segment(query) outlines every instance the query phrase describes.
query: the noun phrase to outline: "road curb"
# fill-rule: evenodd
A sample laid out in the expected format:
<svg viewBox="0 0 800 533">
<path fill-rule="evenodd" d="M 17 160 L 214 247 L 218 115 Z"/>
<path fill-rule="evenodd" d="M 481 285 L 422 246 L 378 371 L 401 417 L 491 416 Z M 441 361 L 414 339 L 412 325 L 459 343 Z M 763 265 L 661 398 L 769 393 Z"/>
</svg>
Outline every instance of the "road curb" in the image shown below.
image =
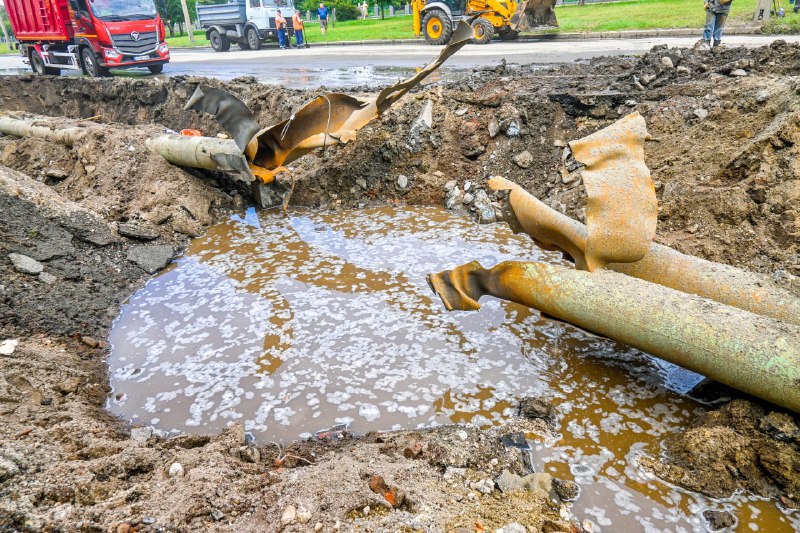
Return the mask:
<svg viewBox="0 0 800 533">
<path fill-rule="evenodd" d="M 679 28 L 677 29 L 629 30 L 602 32 L 583 32 L 555 33 L 528 35 L 520 35 L 516 42 L 570 41 L 616 39 L 640 39 L 662 37 L 700 37 L 703 32 L 703 28 Z M 420 38 L 409 39 L 320 42 L 309 43 L 311 48 L 349 46 L 381 45 L 390 46 L 424 44 L 424 40 Z M 757 35 L 762 34 L 761 27 L 757 26 L 743 26 L 739 27 L 729 27 L 725 29 L 725 35 Z M 197 50 L 210 49 L 210 45 L 200 47 L 170 47 L 174 50 Z"/>
</svg>

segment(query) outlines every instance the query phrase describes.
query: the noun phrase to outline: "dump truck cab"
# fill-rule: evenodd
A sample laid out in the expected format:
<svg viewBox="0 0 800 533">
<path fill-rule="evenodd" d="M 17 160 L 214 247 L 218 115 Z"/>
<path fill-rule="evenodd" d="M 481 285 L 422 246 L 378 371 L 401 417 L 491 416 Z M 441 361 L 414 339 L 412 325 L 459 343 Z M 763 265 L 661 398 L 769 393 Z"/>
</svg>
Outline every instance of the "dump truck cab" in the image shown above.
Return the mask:
<svg viewBox="0 0 800 533">
<path fill-rule="evenodd" d="M 213 49 L 218 52 L 229 51 L 231 43 L 236 43 L 242 50 L 258 50 L 266 40 L 278 41 L 277 26 L 275 20 L 278 9 L 287 22 L 287 35 L 293 35 L 292 17 L 296 8 L 291 0 L 234 0 L 226 4 L 197 4 L 196 9 L 198 18 Z"/>
<path fill-rule="evenodd" d="M 82 70 L 92 76 L 105 76 L 113 68 L 147 67 L 152 73 L 159 73 L 170 58 L 169 49 L 164 39 L 164 26 L 152 0 L 6 0 L 5 4 L 24 61 L 29 64 L 35 73 L 57 75 L 63 70 Z"/>
</svg>

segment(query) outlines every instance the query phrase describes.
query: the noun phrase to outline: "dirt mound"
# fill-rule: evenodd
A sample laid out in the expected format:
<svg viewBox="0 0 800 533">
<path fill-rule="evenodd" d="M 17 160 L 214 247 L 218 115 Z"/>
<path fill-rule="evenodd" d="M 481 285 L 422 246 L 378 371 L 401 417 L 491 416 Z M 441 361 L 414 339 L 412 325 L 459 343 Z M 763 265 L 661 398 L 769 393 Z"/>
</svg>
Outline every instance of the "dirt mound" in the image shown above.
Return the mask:
<svg viewBox="0 0 800 533">
<path fill-rule="evenodd" d="M 663 479 L 689 489 L 720 498 L 730 497 L 736 491 L 744 490 L 766 497 L 777 497 L 785 507 L 797 508 L 800 489 L 800 418 L 781 412 L 774 411 L 746 400 L 736 400 L 720 408 L 698 417 L 689 428 L 665 439 L 665 457 L 663 461 L 647 459 L 642 463 Z"/>
</svg>

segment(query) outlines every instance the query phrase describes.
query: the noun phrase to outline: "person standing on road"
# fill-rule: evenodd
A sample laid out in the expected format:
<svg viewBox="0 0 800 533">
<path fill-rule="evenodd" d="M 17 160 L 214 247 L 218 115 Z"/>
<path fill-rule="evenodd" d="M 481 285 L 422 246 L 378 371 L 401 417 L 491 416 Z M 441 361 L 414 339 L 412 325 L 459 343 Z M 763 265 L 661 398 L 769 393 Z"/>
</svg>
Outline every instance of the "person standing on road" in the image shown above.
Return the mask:
<svg viewBox="0 0 800 533">
<path fill-rule="evenodd" d="M 285 18 L 281 15 L 281 10 L 277 10 L 275 20 L 276 25 L 278 34 L 279 48 L 282 49 L 287 49 L 287 43 L 286 28 L 287 22 Z"/>
<path fill-rule="evenodd" d="M 297 48 L 302 48 L 306 46 L 304 43 L 304 25 L 301 14 L 299 10 L 295 10 L 295 13 L 293 17 L 293 26 L 296 40 L 296 44 Z"/>
<path fill-rule="evenodd" d="M 706 47 L 716 47 L 720 45 L 725 23 L 731 8 L 732 0 L 705 0 L 706 17 L 706 21 L 703 33 L 703 40 Z"/>
<path fill-rule="evenodd" d="M 319 22 L 322 35 L 326 35 L 328 28 L 328 22 L 329 12 L 327 8 L 325 7 L 324 3 L 320 3 L 320 6 L 317 11 L 319 18 Z"/>
</svg>

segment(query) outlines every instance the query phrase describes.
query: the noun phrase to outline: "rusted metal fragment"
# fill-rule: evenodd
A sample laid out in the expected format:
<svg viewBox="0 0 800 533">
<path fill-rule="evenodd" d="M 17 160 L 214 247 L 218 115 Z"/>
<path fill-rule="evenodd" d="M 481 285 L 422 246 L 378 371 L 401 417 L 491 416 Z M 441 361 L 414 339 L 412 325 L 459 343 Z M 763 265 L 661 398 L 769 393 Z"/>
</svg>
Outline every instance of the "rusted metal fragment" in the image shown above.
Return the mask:
<svg viewBox="0 0 800 533">
<path fill-rule="evenodd" d="M 683 292 L 696 295 L 757 314 L 800 325 L 800 299 L 776 284 L 766 276 L 684 254 L 663 245 L 652 243 L 648 252 L 641 260 L 631 263 L 608 263 L 605 268 Z M 508 208 L 502 211 L 513 231 L 527 233 L 537 242 L 566 251 L 575 261 L 576 267 L 583 269 L 582 263 L 587 235 L 586 226 L 544 204 L 516 184 L 502 178 L 489 179 L 491 189 L 510 191 Z"/>
<path fill-rule="evenodd" d="M 610 126 L 584 138 L 569 143 L 574 158 L 585 165 L 582 175 L 587 194 L 586 221 L 588 236 L 585 251 L 586 270 L 595 271 L 610 262 L 628 263 L 640 260 L 648 251 L 655 235 L 657 219 L 657 200 L 649 169 L 644 160 L 644 143 L 648 136 L 644 118 L 637 112 L 620 119 Z"/>
<path fill-rule="evenodd" d="M 709 377 L 715 380 L 794 411 L 800 412 L 800 326 L 745 311 L 611 271 L 587 272 L 541 263 L 505 262 L 487 270 L 475 261 L 448 271 L 428 275 L 428 282 L 449 310 L 478 310 L 481 296 L 490 295 L 522 304 L 595 333 L 617 340 Z"/>
<path fill-rule="evenodd" d="M 465 22 L 461 21 L 448 44 L 441 52 L 437 59 L 411 77 L 382 90 L 375 98 L 363 100 L 341 93 L 328 93 L 311 100 L 294 113 L 290 118 L 253 133 L 242 146 L 241 142 L 252 129 L 252 114 L 248 115 L 242 108 L 247 109 L 245 104 L 229 94 L 203 88 L 200 95 L 196 92 L 187 104 L 187 108 L 212 112 L 244 151 L 254 175 L 266 183 L 272 182 L 278 173 L 285 170 L 285 165 L 316 149 L 352 140 L 358 130 L 376 118 L 438 68 L 451 56 L 471 40 L 473 36 L 473 29 Z M 243 124 L 239 124 L 231 117 L 239 117 Z"/>
<path fill-rule="evenodd" d="M 193 94 L 185 105 L 184 110 L 193 110 L 214 115 L 216 119 L 236 143 L 240 150 L 244 151 L 247 145 L 260 129 L 260 127 L 250 109 L 242 101 L 223 90 L 206 86 L 198 86 Z"/>
</svg>

